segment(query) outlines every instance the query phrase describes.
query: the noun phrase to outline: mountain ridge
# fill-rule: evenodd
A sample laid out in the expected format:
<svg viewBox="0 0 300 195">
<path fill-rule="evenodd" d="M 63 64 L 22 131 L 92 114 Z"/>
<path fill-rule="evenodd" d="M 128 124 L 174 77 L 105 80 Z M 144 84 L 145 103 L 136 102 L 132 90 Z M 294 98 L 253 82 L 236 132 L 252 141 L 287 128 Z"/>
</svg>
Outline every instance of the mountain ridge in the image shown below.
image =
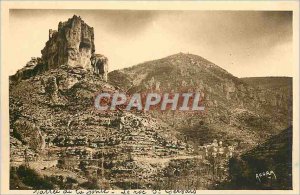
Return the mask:
<svg viewBox="0 0 300 195">
<path fill-rule="evenodd" d="M 192 119 L 208 125 L 222 124 L 230 127 L 227 128 L 243 128 L 246 124 L 246 128 L 268 128 L 270 130 L 263 130 L 270 133 L 267 137 L 287 127 L 290 123 L 286 117 L 278 114 L 275 118 L 282 118 L 281 122 L 275 124 L 272 120 L 274 118 L 270 112 L 265 112 L 265 108 L 275 110 L 278 105 L 283 112 L 291 112 L 291 106 L 287 104 L 291 99 L 290 83 L 286 83 L 287 88 L 277 89 L 278 91 L 265 93 L 262 89 L 257 89 L 258 85 L 247 81 L 250 79 L 243 79 L 236 77 L 222 68 L 200 56 L 192 54 L 177 53 L 163 58 L 138 64 L 124 69 L 113 71 L 109 73 L 109 83 L 110 83 L 132 94 L 138 92 L 149 92 L 153 91 L 168 92 L 173 91 L 178 92 L 184 89 L 191 89 L 205 93 L 204 103 L 208 111 L 200 120 Z M 165 119 L 180 123 L 181 120 L 177 121 L 181 116 L 173 120 L 171 116 Z M 246 111 L 239 114 L 235 114 L 235 108 Z M 183 126 L 193 129 L 192 125 L 187 125 L 185 120 L 183 120 Z M 262 120 L 258 118 L 265 115 L 266 119 Z M 257 135 L 264 137 L 267 135 Z M 257 124 L 263 125 L 260 127 Z M 181 114 L 175 113 L 179 116 Z"/>
<path fill-rule="evenodd" d="M 9 78 L 9 96 L 11 180 L 11 189 L 38 189 L 44 186 L 48 188 L 89 189 L 93 188 L 114 189 L 150 188 L 161 189 L 172 189 L 180 181 L 179 187 L 190 189 L 191 177 L 195 188 L 207 189 L 215 183 L 214 155 L 218 155 L 223 162 L 219 167 L 223 174 L 218 180 L 222 180 L 227 177 L 227 162 L 234 156 L 240 156 L 291 125 L 292 119 L 292 99 L 291 82 L 281 82 L 282 86 L 258 85 L 260 81 L 248 79 L 240 79 L 213 63 L 198 55 L 179 53 L 155 60 L 146 62 L 127 68 L 110 72 L 107 80 L 108 60 L 105 56 L 95 53 L 93 28 L 89 26 L 78 16 L 74 16 L 66 22 L 59 22 L 58 31 L 49 29 L 49 39 L 42 51 L 42 58 L 32 58 L 25 67 Z M 164 93 L 183 92 L 200 93 L 205 107 L 205 112 L 191 113 L 176 110 L 140 112 L 135 110 L 130 112 L 121 109 L 99 112 L 95 107 L 95 98 L 100 93 L 121 93 L 129 96 L 135 93 L 146 93 L 151 92 Z M 37 185 L 29 178 L 23 173 L 31 173 L 38 181 Z M 200 174 L 202 179 L 198 181 Z"/>
</svg>

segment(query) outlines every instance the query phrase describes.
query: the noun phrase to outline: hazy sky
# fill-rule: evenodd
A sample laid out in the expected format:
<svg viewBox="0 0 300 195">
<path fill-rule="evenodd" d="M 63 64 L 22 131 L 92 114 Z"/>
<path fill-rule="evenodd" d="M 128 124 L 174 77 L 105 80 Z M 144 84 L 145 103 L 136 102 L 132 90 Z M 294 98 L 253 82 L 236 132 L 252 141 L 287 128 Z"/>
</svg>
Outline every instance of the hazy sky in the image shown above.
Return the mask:
<svg viewBox="0 0 300 195">
<path fill-rule="evenodd" d="M 201 56 L 213 62 L 238 77 L 253 76 L 292 76 L 292 12 L 248 11 L 139 11 L 117 10 L 10 10 L 10 31 L 12 50 L 16 57 L 11 60 L 10 74 L 14 74 L 16 70 L 24 66 L 31 56 L 41 56 L 41 50 L 48 39 L 48 29 L 57 29 L 59 21 L 65 21 L 75 14 L 80 16 L 88 25 L 94 27 L 96 52 L 106 55 L 109 59 L 109 71 L 130 66 L 146 61 L 162 58 L 180 52 L 187 52 Z"/>
</svg>

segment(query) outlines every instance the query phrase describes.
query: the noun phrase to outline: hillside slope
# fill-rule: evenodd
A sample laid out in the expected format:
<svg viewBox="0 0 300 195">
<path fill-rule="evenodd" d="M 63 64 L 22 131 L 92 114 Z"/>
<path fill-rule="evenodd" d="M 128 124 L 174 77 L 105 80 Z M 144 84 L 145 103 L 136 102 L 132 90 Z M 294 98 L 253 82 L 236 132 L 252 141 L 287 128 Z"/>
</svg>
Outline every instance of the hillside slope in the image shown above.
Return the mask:
<svg viewBox="0 0 300 195">
<path fill-rule="evenodd" d="M 277 135 L 272 137 L 264 143 L 260 144 L 256 147 L 238 158 L 231 159 L 229 166 L 230 171 L 231 182 L 220 188 L 229 189 L 270 189 L 274 190 L 279 189 L 292 189 L 292 146 L 293 140 L 292 131 L 292 126 Z"/>
<path fill-rule="evenodd" d="M 175 131 L 180 132 L 181 136 L 197 144 L 209 143 L 213 138 L 220 138 L 227 142 L 241 143 L 241 145 L 253 146 L 272 135 L 276 134 L 291 124 L 292 108 L 292 103 L 291 83 L 288 83 L 289 88 L 263 89 L 257 88 L 256 84 L 248 79 L 239 79 L 213 63 L 199 56 L 191 54 L 178 53 L 161 59 L 145 62 L 125 69 L 113 71 L 109 73 L 109 83 L 110 83 L 130 93 L 155 91 L 158 92 L 174 92 L 191 91 L 195 92 L 200 91 L 204 93 L 205 112 L 198 115 L 193 115 L 180 112 L 172 112 L 172 111 L 160 113 L 154 112 L 150 113 L 157 118 L 162 118 L 173 127 Z"/>
<path fill-rule="evenodd" d="M 163 156 L 166 157 L 186 155 L 189 147 L 183 142 L 177 139 L 163 121 L 152 118 L 146 114 L 140 113 L 129 113 L 122 110 L 99 112 L 94 107 L 95 96 L 100 92 L 112 92 L 116 91 L 115 87 L 107 83 L 91 72 L 81 68 L 62 66 L 58 68 L 44 72 L 33 77 L 10 83 L 10 111 L 11 145 L 11 165 L 14 167 L 30 161 L 29 166 L 43 175 L 51 176 L 55 173 L 73 178 L 82 177 L 82 183 L 93 177 L 110 178 L 109 185 L 115 188 L 123 188 L 134 179 L 133 171 L 143 173 L 143 181 L 140 181 L 140 185 L 146 185 L 150 177 L 162 168 L 162 164 L 149 161 L 143 161 L 144 156 L 154 160 Z"/>
</svg>

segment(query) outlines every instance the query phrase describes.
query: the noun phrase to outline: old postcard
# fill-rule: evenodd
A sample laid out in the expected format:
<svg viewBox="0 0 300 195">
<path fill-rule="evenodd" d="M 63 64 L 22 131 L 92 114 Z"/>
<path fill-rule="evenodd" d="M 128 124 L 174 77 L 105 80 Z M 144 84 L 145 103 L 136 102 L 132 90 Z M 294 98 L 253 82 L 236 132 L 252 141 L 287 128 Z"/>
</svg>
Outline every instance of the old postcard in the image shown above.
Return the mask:
<svg viewBox="0 0 300 195">
<path fill-rule="evenodd" d="M 1 194 L 233 194 L 299 194 L 299 1 L 178 1 L 174 2 L 130 1 L 85 2 L 81 1 L 1 1 Z"/>
</svg>

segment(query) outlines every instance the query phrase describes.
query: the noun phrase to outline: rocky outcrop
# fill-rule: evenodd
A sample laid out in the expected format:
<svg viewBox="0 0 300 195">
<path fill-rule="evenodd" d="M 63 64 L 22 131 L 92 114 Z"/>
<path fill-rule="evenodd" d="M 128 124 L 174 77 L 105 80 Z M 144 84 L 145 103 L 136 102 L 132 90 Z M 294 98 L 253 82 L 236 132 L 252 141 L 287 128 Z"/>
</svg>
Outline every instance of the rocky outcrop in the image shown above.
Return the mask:
<svg viewBox="0 0 300 195">
<path fill-rule="evenodd" d="M 46 43 L 45 47 L 41 50 L 42 56 L 41 58 L 33 58 L 27 63 L 25 67 L 20 70 L 14 75 L 10 77 L 12 81 L 16 81 L 18 82 L 23 79 L 27 79 L 38 74 L 47 70 L 57 68 L 61 66 L 79 67 L 94 72 L 101 78 L 107 82 L 108 66 L 108 59 L 103 55 L 99 54 L 95 54 L 94 35 L 94 29 L 88 25 L 78 16 L 75 15 L 66 22 L 60 22 L 58 26 L 58 30 L 49 29 L 49 39 Z"/>
<path fill-rule="evenodd" d="M 30 61 L 28 62 L 27 63 L 25 67 L 17 71 L 17 73 L 11 76 L 10 77 L 10 81 L 14 82 L 18 82 L 23 79 L 27 79 L 36 75 L 46 70 L 47 70 L 47 68 L 43 62 L 44 61 L 40 58 L 32 57 Z"/>
<path fill-rule="evenodd" d="M 52 102 L 56 102 L 58 99 L 58 88 L 57 81 L 56 77 L 52 76 L 50 77 L 49 77 L 46 83 L 45 90 L 45 91 L 48 95 Z"/>
<path fill-rule="evenodd" d="M 91 58 L 91 64 L 93 68 L 94 73 L 95 73 L 100 76 L 103 80 L 107 81 L 108 69 L 108 59 L 104 56 L 100 54 L 93 54 Z"/>
<path fill-rule="evenodd" d="M 91 63 L 90 59 L 92 55 L 95 51 L 94 38 L 94 29 L 86 24 L 80 17 L 74 15 L 72 18 L 65 22 L 60 22 L 58 26 L 58 31 L 49 30 L 49 39 L 46 43 L 46 45 L 42 51 L 42 58 L 47 64 L 50 68 L 54 68 L 60 65 L 66 64 L 72 66 L 81 66 L 87 69 L 91 69 Z"/>
<path fill-rule="evenodd" d="M 42 148 L 43 144 L 43 138 L 40 131 L 37 126 L 33 123 L 24 118 L 19 118 L 14 124 L 13 129 L 13 133 L 15 137 L 21 141 L 22 141 L 23 144 L 28 146 L 32 149 L 38 151 Z"/>
</svg>

